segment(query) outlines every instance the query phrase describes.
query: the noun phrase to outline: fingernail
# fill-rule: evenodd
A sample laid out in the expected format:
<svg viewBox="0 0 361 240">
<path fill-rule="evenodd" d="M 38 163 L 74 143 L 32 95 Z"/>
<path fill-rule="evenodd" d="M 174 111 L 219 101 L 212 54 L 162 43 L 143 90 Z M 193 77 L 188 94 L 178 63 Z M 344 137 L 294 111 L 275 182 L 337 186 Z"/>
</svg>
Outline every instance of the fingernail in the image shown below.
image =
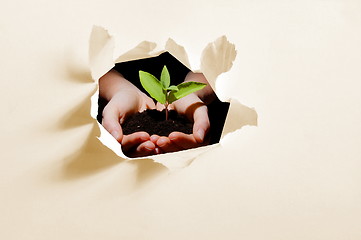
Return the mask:
<svg viewBox="0 0 361 240">
<path fill-rule="evenodd" d="M 157 141 L 159 138 L 158 136 L 154 135 L 153 134 L 150 138 L 150 139 L 153 143 Z"/>
<path fill-rule="evenodd" d="M 140 138 L 140 140 L 145 141 L 149 140 L 149 137 L 146 135 L 142 135 Z"/>
<path fill-rule="evenodd" d="M 119 133 L 116 131 L 112 131 L 111 134 L 114 138 L 118 140 L 119 138 Z"/>
<path fill-rule="evenodd" d="M 170 133 L 172 134 L 169 135 L 169 139 L 172 141 L 176 140 L 177 138 L 177 134 Z"/>
<path fill-rule="evenodd" d="M 199 129 L 197 132 L 202 142 L 204 139 L 204 137 L 205 133 L 203 129 Z"/>
<path fill-rule="evenodd" d="M 163 147 L 167 144 L 167 140 L 165 139 L 161 139 L 157 141 L 157 145 L 161 147 Z"/>
<path fill-rule="evenodd" d="M 153 151 L 154 149 L 154 147 L 152 147 L 148 145 L 149 146 L 146 146 L 143 148 L 147 151 Z"/>
</svg>

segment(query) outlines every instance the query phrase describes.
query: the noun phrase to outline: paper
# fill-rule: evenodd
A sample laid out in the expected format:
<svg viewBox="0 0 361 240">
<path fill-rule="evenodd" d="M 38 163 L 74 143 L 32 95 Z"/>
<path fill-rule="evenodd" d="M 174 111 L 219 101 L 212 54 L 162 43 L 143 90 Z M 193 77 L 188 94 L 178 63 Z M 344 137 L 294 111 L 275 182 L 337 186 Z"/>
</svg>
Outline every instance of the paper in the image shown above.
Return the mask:
<svg viewBox="0 0 361 240">
<path fill-rule="evenodd" d="M 113 38 L 109 35 L 107 31 L 101 27 L 95 25 L 92 30 L 90 38 L 89 51 L 89 63 L 92 77 L 96 82 L 101 77 L 114 66 L 113 56 L 114 46 L 114 42 Z"/>
<path fill-rule="evenodd" d="M 97 82 L 99 78 L 109 71 L 117 62 L 121 62 L 145 58 L 154 57 L 166 51 L 170 53 L 182 63 L 194 72 L 202 72 L 205 76 L 217 95 L 219 96 L 216 87 L 216 83 L 218 76 L 230 70 L 236 55 L 235 46 L 227 40 L 225 36 L 220 37 L 215 41 L 208 44 L 202 52 L 201 63 L 201 69 L 194 69 L 190 64 L 185 48 L 179 45 L 172 39 L 168 39 L 164 51 L 152 52 L 158 44 L 151 42 L 143 41 L 134 48 L 130 50 L 124 49 L 124 53 L 115 60 L 113 60 L 114 42 L 113 37 L 109 35 L 108 31 L 101 27 L 95 26 L 90 36 L 89 59 L 90 67 L 93 79 Z M 177 152 L 155 155 L 139 158 L 130 158 L 124 155 L 122 151 L 121 146 L 96 119 L 98 104 L 98 91 L 92 98 L 92 105 L 91 114 L 99 126 L 101 133 L 99 139 L 104 145 L 108 147 L 121 158 L 129 160 L 149 159 L 162 164 L 166 167 L 171 170 L 179 169 L 189 165 L 196 157 L 205 152 L 221 146 L 219 143 L 202 147 Z M 228 134 L 246 125 L 257 126 L 257 115 L 255 110 L 244 105 L 230 96 L 226 96 L 226 101 L 230 102 L 230 107 L 222 134 L 221 140 Z"/>
</svg>

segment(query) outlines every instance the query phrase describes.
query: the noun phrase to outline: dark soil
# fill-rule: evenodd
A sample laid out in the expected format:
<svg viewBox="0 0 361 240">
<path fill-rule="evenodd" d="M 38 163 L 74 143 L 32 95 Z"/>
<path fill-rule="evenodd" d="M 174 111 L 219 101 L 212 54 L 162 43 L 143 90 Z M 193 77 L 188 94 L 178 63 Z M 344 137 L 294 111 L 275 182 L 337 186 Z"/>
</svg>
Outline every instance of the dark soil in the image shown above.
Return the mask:
<svg viewBox="0 0 361 240">
<path fill-rule="evenodd" d="M 179 114 L 175 111 L 169 111 L 169 119 L 165 121 L 165 109 L 161 112 L 156 110 L 147 110 L 143 112 L 135 114 L 127 118 L 122 125 L 123 133 L 127 135 L 135 132 L 144 131 L 151 135 L 155 134 L 161 136 L 168 136 L 170 133 L 175 131 L 190 134 L 192 133 L 193 126 L 193 122 L 191 122 L 185 117 Z"/>
</svg>

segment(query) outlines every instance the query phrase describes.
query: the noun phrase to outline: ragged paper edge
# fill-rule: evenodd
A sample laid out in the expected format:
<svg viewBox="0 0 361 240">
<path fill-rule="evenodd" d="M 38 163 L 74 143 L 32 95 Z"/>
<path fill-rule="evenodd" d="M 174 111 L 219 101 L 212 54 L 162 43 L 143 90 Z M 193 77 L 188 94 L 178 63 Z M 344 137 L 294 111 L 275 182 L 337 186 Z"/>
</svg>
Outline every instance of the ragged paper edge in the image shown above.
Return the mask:
<svg viewBox="0 0 361 240">
<path fill-rule="evenodd" d="M 89 45 L 89 66 L 91 71 L 91 75 L 93 79 L 97 84 L 100 77 L 101 77 L 111 69 L 115 66 L 113 59 L 113 53 L 115 45 L 113 37 L 111 37 L 107 30 L 99 26 L 93 26 L 93 28 L 90 36 Z"/>
<path fill-rule="evenodd" d="M 107 30 L 98 26 L 94 26 L 90 37 L 89 46 L 89 63 L 92 77 L 96 83 L 105 74 L 116 65 L 115 63 L 147 58 L 155 57 L 166 51 L 170 53 L 182 63 L 194 72 L 202 72 L 215 92 L 217 96 L 221 96 L 217 93 L 216 84 L 217 79 L 221 74 L 230 70 L 236 57 L 235 45 L 229 42 L 225 35 L 215 41 L 208 44 L 202 52 L 201 63 L 201 69 L 193 69 L 189 62 L 188 56 L 184 48 L 178 44 L 172 39 L 168 39 L 163 51 L 153 52 L 157 45 L 153 42 L 143 41 L 134 48 L 125 52 L 115 60 L 113 58 L 114 44 L 114 40 Z M 101 133 L 98 139 L 120 157 L 126 160 L 130 160 L 150 159 L 165 166 L 170 170 L 174 170 L 183 168 L 189 165 L 196 158 L 202 154 L 221 145 L 220 143 L 210 145 L 176 152 L 137 158 L 128 158 L 122 151 L 121 146 L 116 140 L 96 119 L 98 108 L 98 98 L 99 90 L 91 97 L 91 115 L 98 124 Z M 221 140 L 229 133 L 239 129 L 246 125 L 257 126 L 257 114 L 255 110 L 242 104 L 236 99 L 226 96 L 219 100 L 226 102 L 230 102 L 230 107 L 222 133 Z"/>
</svg>

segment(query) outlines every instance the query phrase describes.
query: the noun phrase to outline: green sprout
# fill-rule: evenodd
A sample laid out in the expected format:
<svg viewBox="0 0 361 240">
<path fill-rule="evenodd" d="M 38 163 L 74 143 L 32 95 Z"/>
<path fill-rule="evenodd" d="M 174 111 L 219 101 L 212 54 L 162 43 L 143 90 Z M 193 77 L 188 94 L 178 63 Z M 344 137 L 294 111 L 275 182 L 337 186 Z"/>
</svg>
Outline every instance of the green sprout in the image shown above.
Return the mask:
<svg viewBox="0 0 361 240">
<path fill-rule="evenodd" d="M 175 101 L 188 95 L 199 90 L 203 89 L 207 84 L 196 82 L 184 82 L 176 86 L 174 85 L 170 85 L 170 76 L 168 70 L 166 66 L 164 66 L 161 73 L 160 80 L 151 74 L 143 71 L 139 71 L 139 75 L 141 84 L 145 90 L 149 93 L 149 95 L 157 101 L 165 106 L 166 120 L 168 120 L 168 106 Z"/>
</svg>

